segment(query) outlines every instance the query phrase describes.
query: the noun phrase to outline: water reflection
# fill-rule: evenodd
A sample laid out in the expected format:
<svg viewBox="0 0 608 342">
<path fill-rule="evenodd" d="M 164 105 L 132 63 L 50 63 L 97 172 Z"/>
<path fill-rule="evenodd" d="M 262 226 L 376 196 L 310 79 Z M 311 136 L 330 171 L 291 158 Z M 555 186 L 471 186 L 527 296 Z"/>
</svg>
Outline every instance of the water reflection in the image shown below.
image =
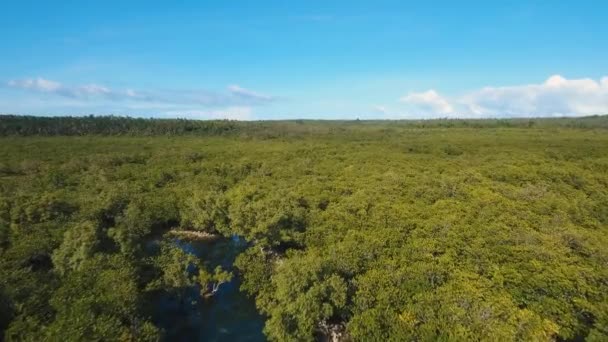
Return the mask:
<svg viewBox="0 0 608 342">
<path fill-rule="evenodd" d="M 266 341 L 262 331 L 264 324 L 263 318 L 257 311 L 253 300 L 239 291 L 240 280 L 237 276 L 231 281 L 222 285 L 219 291 L 212 297 L 204 299 L 200 297 L 199 288 L 195 287 L 179 289 L 172 293 L 165 293 L 159 296 L 153 319 L 158 326 L 165 330 L 165 340 L 170 341 Z M 233 270 L 233 264 L 236 257 L 246 246 L 245 241 L 237 237 L 228 239 L 224 238 L 208 241 L 195 241 L 172 239 L 173 243 L 186 252 L 201 258 L 207 265 L 208 269 L 213 269 L 219 265 L 228 270 Z"/>
</svg>

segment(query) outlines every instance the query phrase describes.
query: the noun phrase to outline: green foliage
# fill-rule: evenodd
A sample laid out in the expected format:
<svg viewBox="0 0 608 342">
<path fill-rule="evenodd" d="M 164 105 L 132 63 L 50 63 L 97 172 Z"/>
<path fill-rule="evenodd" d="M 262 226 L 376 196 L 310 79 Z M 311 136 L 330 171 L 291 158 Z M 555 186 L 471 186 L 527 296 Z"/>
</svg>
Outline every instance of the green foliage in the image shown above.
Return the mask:
<svg viewBox="0 0 608 342">
<path fill-rule="evenodd" d="M 8 247 L 9 240 L 10 228 L 9 224 L 1 219 L 0 220 L 0 255 L 4 250 L 4 249 Z"/>
<path fill-rule="evenodd" d="M 185 252 L 182 249 L 166 244 L 161 247 L 161 252 L 156 263 L 162 272 L 162 276 L 160 280 L 159 288 L 176 289 L 185 288 L 194 285 L 196 277 L 190 269 L 193 267 L 200 267 L 200 264 L 197 258 L 192 255 Z"/>
<path fill-rule="evenodd" d="M 204 269 L 199 269 L 198 282 L 201 288 L 201 295 L 205 296 L 214 294 L 218 291 L 220 286 L 223 284 L 231 281 L 234 275 L 230 272 L 223 270 L 221 266 L 217 266 L 211 274 Z"/>
<path fill-rule="evenodd" d="M 257 249 L 250 248 L 238 256 L 234 266 L 243 271 L 243 277 L 241 289 L 251 295 L 259 294 L 260 298 L 267 294 L 271 293 L 271 279 L 273 268 L 273 264 L 267 260 L 266 255 Z"/>
<path fill-rule="evenodd" d="M 296 197 L 292 194 L 279 191 L 266 194 L 254 189 L 245 188 L 235 193 L 231 199 L 234 204 L 230 209 L 231 232 L 244 237 L 248 240 L 253 241 L 261 247 L 272 246 L 277 246 L 283 243 L 297 242 L 299 234 L 306 230 L 308 205 L 303 199 Z"/>
<path fill-rule="evenodd" d="M 158 339 L 158 333 L 152 324 L 136 316 L 138 301 L 137 274 L 132 264 L 120 256 L 106 257 L 101 256 L 87 259 L 78 271 L 70 273 L 59 288 L 53 294 L 50 303 L 57 312 L 53 323 L 44 329 L 42 333 L 49 340 L 154 340 Z"/>
<path fill-rule="evenodd" d="M 229 230 L 230 222 L 228 214 L 229 203 L 223 193 L 216 191 L 211 191 L 203 193 L 196 191 L 192 195 L 185 199 L 185 203 L 181 211 L 182 220 L 181 225 L 189 229 L 206 231 L 210 233 L 225 232 Z"/>
<path fill-rule="evenodd" d="M 158 120 L 154 119 L 136 119 L 120 117 L 96 117 L 92 116 L 86 117 L 49 117 L 45 118 L 37 117 L 2 115 L 0 119 L 0 135 L 75 135 L 98 134 L 124 135 L 137 134 L 149 135 L 168 134 L 223 134 L 228 133 L 236 129 L 236 123 L 228 121 L 213 121 L 207 122 L 177 119 Z"/>
<path fill-rule="evenodd" d="M 10 299 L 8 297 L 4 292 L 4 288 L 0 287 L 0 331 L 4 331 L 8 326 L 13 317 L 12 318 L 13 313 L 13 309 L 11 305 Z"/>
<path fill-rule="evenodd" d="M 442 340 L 473 340 L 477 339 L 492 341 L 519 340 L 532 340 L 536 341 L 551 340 L 557 332 L 558 326 L 549 320 L 544 320 L 532 311 L 519 308 L 506 291 L 493 287 L 491 282 L 473 274 L 469 275 L 462 274 L 433 290 L 419 292 L 407 300 L 402 310 L 389 306 L 384 308 L 375 306 L 369 307 L 366 301 L 359 300 L 358 307 L 363 310 L 350 322 L 349 329 L 353 336 L 362 340 L 375 340 L 385 338 L 400 340 L 421 340 L 425 341 Z M 374 295 L 373 292 L 384 290 L 376 286 L 365 296 Z M 372 329 L 379 324 L 384 325 L 384 330 Z"/>
<path fill-rule="evenodd" d="M 52 259 L 55 268 L 61 275 L 70 270 L 78 270 L 83 262 L 91 258 L 95 252 L 99 250 L 101 237 L 99 229 L 94 222 L 86 221 L 72 228 L 67 230 L 64 237 L 61 245 L 54 251 Z"/>
<path fill-rule="evenodd" d="M 141 248 L 141 243 L 143 239 L 156 231 L 160 231 L 167 228 L 179 221 L 177 210 L 174 202 L 169 198 L 162 198 L 154 196 L 148 196 L 144 198 L 139 196 L 131 200 L 122 213 L 115 218 L 115 226 L 108 230 L 108 235 L 113 238 L 120 248 L 121 252 L 129 254 L 139 252 Z"/>
<path fill-rule="evenodd" d="M 312 340 L 316 331 L 321 323 L 334 319 L 339 319 L 343 318 L 347 297 L 347 283 L 342 277 L 328 269 L 320 258 L 313 256 L 296 253 L 276 267 L 276 276 L 272 278 L 272 286 L 274 293 L 271 301 L 260 303 L 262 311 L 269 316 L 265 331 L 271 339 L 281 341 L 304 340 Z"/>
<path fill-rule="evenodd" d="M 179 294 L 180 289 L 200 288 L 202 296 L 210 296 L 237 275 L 244 291 L 255 298 L 258 309 L 267 317 L 265 332 L 270 340 L 302 341 L 338 335 L 356 341 L 413 340 L 577 340 L 602 341 L 608 339 L 608 168 L 606 116 L 576 119 L 450 120 L 374 122 L 211 122 L 109 118 L 43 118 L 0 117 L 0 140 L 0 328 L 6 340 L 158 340 L 163 334 L 149 321 L 151 298 L 160 293 Z M 246 238 L 248 245 L 235 262 L 238 272 L 216 268 L 174 246 L 162 242 L 158 251 L 150 247 L 172 228 Z"/>
<path fill-rule="evenodd" d="M 164 243 L 161 247 L 160 253 L 155 264 L 160 269 L 161 275 L 156 281 L 149 284 L 149 289 L 169 291 L 176 295 L 181 295 L 182 291 L 196 285 L 200 287 L 200 292 L 201 296 L 210 296 L 216 293 L 221 285 L 232 280 L 233 273 L 223 270 L 221 266 L 217 266 L 212 273 L 208 271 L 203 263 L 199 259 L 179 248 L 170 244 Z"/>
<path fill-rule="evenodd" d="M 75 208 L 61 198 L 59 194 L 55 193 L 44 192 L 35 197 L 25 198 L 15 198 L 16 205 L 11 208 L 10 215 L 12 222 L 20 224 L 28 225 L 40 223 L 53 220 L 64 220 L 68 218 L 75 209 Z"/>
<path fill-rule="evenodd" d="M 497 119 L 465 119 L 404 120 L 394 121 L 379 121 L 324 121 L 307 120 L 264 122 L 243 122 L 223 120 L 205 121 L 178 119 L 150 119 L 108 116 L 68 117 L 48 117 L 0 115 L 0 136 L 20 135 L 25 136 L 35 135 L 50 136 L 60 135 L 65 136 L 104 135 L 229 135 L 252 136 L 270 138 L 316 133 L 334 134 L 350 130 L 372 130 L 376 132 L 389 133 L 396 127 L 401 128 L 497 128 L 501 127 L 512 128 L 539 128 L 556 127 L 585 128 L 608 127 L 608 121 L 605 116 L 591 116 L 582 118 Z"/>
</svg>

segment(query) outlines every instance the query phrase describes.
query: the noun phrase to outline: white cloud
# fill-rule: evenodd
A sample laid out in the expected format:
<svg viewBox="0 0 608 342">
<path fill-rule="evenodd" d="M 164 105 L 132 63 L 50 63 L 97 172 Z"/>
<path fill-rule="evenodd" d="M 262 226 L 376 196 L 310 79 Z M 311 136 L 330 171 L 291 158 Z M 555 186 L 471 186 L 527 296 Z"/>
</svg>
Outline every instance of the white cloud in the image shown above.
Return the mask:
<svg viewBox="0 0 608 342">
<path fill-rule="evenodd" d="M 250 107 L 228 107 L 223 109 L 213 110 L 194 110 L 172 111 L 165 112 L 163 116 L 191 119 L 201 119 L 205 120 L 218 119 L 223 119 L 245 121 L 253 119 L 252 115 L 253 111 Z"/>
<path fill-rule="evenodd" d="M 112 93 L 112 91 L 108 88 L 100 85 L 94 84 L 87 84 L 76 89 L 84 94 L 93 95 L 107 95 Z M 127 92 L 124 94 L 128 96 Z"/>
<path fill-rule="evenodd" d="M 435 90 L 432 89 L 425 92 L 417 93 L 411 93 L 401 98 L 400 101 L 408 104 L 412 105 L 419 110 L 432 114 L 437 114 L 446 115 L 452 113 L 454 110 L 451 104 L 444 98 L 438 94 Z"/>
<path fill-rule="evenodd" d="M 388 110 L 385 106 L 379 105 L 374 105 L 372 109 L 376 112 L 381 113 L 385 115 L 386 115 L 390 112 Z"/>
<path fill-rule="evenodd" d="M 239 97 L 256 101 L 272 101 L 274 98 L 270 96 L 266 95 L 247 89 L 241 87 L 237 85 L 232 85 L 228 86 L 229 92 L 233 95 Z"/>
<path fill-rule="evenodd" d="M 587 115 L 608 113 L 608 83 L 605 76 L 599 82 L 589 78 L 579 79 L 567 79 L 559 75 L 550 76 L 544 83 L 506 87 L 487 87 L 470 93 L 462 97 L 461 103 L 471 114 L 489 116 L 548 116 L 571 115 Z"/>
<path fill-rule="evenodd" d="M 89 84 L 73 87 L 66 86 L 59 82 L 40 78 L 28 79 L 12 80 L 8 82 L 8 86 L 14 88 L 37 92 L 47 93 L 77 99 L 84 99 L 96 97 L 105 97 L 115 99 L 120 99 L 132 97 L 133 94 L 126 92 L 116 92 L 104 86 L 96 84 Z"/>
<path fill-rule="evenodd" d="M 11 87 L 19 88 L 37 91 L 46 92 L 54 92 L 61 89 L 62 85 L 59 83 L 54 81 L 48 80 L 41 78 L 35 78 L 37 79 L 32 79 L 12 80 L 7 83 Z"/>
<path fill-rule="evenodd" d="M 237 107 L 262 105 L 276 101 L 275 97 L 263 94 L 235 85 L 229 85 L 226 92 L 215 92 L 203 90 L 172 90 L 154 91 L 127 89 L 114 89 L 98 84 L 90 84 L 75 86 L 69 86 L 62 83 L 41 78 L 27 79 L 12 80 L 7 83 L 9 87 L 37 93 L 43 93 L 86 102 L 103 100 L 107 102 L 122 101 L 145 103 L 157 105 L 168 104 L 179 106 L 187 105 L 191 106 L 222 107 Z"/>
<path fill-rule="evenodd" d="M 486 87 L 468 92 L 461 96 L 450 99 L 443 98 L 433 90 L 421 93 L 411 93 L 399 100 L 412 106 L 414 110 L 421 110 L 428 116 L 488 117 L 505 117 L 578 116 L 608 113 L 608 77 L 604 77 L 597 81 L 589 78 L 577 79 L 567 79 L 560 75 L 552 75 L 544 83 L 501 87 Z"/>
</svg>

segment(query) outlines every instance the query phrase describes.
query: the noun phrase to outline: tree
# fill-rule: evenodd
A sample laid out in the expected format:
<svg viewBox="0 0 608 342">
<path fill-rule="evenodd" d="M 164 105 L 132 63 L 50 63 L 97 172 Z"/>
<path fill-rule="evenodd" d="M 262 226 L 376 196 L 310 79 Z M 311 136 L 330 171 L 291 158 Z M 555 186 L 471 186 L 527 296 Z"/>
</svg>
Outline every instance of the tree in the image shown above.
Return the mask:
<svg viewBox="0 0 608 342">
<path fill-rule="evenodd" d="M 55 269 L 62 275 L 71 270 L 78 270 L 83 263 L 90 258 L 98 251 L 100 246 L 101 232 L 96 223 L 89 221 L 85 221 L 70 228 L 65 232 L 63 240 L 60 246 L 53 253 L 52 258 Z"/>
<path fill-rule="evenodd" d="M 158 331 L 153 325 L 137 315 L 137 311 L 139 300 L 139 291 L 136 283 L 137 275 L 136 270 L 129 260 L 119 255 L 111 256 L 98 255 L 83 262 L 78 270 L 68 274 L 61 286 L 53 295 L 50 302 L 57 311 L 55 319 L 44 331 L 45 339 L 54 340 L 112 340 L 116 339 L 131 340 L 154 341 L 158 339 Z"/>
<path fill-rule="evenodd" d="M 159 231 L 166 230 L 179 221 L 177 210 L 172 198 L 153 193 L 147 196 L 139 196 L 130 201 L 123 212 L 116 219 L 115 226 L 108 230 L 109 236 L 113 238 L 119 246 L 122 253 L 131 254 L 137 253 L 141 251 L 141 244 L 143 239 L 153 233 Z"/>
<path fill-rule="evenodd" d="M 347 282 L 338 274 L 333 272 L 329 264 L 317 255 L 306 255 L 302 253 L 294 253 L 291 258 L 277 266 L 275 275 L 272 279 L 273 298 L 269 301 L 260 303 L 262 311 L 270 317 L 266 324 L 265 331 L 272 340 L 284 341 L 301 340 L 311 341 L 327 322 L 341 322 L 347 302 Z"/>
<path fill-rule="evenodd" d="M 226 232 L 230 225 L 228 213 L 229 204 L 224 194 L 218 191 L 210 191 L 204 192 L 197 190 L 185 200 L 184 208 L 181 210 L 182 220 L 181 225 L 184 227 L 204 231 L 210 233 Z"/>
<path fill-rule="evenodd" d="M 254 188 L 243 188 L 233 193 L 230 210 L 230 217 L 232 233 L 242 236 L 248 240 L 254 242 L 258 247 L 263 248 L 269 247 L 273 248 L 285 243 L 293 244 L 298 242 L 300 234 L 305 231 L 307 224 L 308 206 L 305 200 L 290 193 L 286 193 L 282 191 L 265 194 Z"/>
<path fill-rule="evenodd" d="M 212 296 L 216 294 L 222 284 L 232 281 L 233 274 L 229 272 L 222 269 L 221 266 L 217 266 L 213 273 L 209 273 L 204 269 L 199 269 L 198 280 L 199 284 L 201 287 L 201 295 L 204 297 Z"/>
<path fill-rule="evenodd" d="M 201 269 L 200 261 L 194 256 L 187 253 L 178 247 L 166 243 L 161 246 L 161 252 L 157 260 L 157 264 L 162 272 L 161 283 L 161 288 L 172 289 L 181 289 L 194 286 L 196 277 L 194 273 L 196 269 Z"/>
<path fill-rule="evenodd" d="M 536 313 L 526 309 L 520 309 L 505 290 L 493 288 L 492 283 L 476 275 L 458 274 L 456 278 L 434 290 L 429 289 L 415 293 L 400 310 L 394 307 L 369 307 L 362 311 L 356 310 L 348 328 L 354 339 L 368 339 L 389 338 L 399 340 L 467 340 L 476 339 L 492 341 L 517 340 L 552 341 L 557 334 L 558 326 L 553 322 L 543 318 Z M 379 287 L 378 291 L 391 291 Z"/>
</svg>

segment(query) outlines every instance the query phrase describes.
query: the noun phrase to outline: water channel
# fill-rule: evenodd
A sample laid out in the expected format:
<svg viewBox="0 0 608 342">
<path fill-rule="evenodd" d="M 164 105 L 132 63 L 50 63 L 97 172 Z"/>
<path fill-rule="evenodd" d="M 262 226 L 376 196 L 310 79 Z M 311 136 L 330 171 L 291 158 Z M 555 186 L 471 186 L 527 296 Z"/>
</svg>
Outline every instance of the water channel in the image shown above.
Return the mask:
<svg viewBox="0 0 608 342">
<path fill-rule="evenodd" d="M 229 283 L 221 285 L 220 290 L 211 298 L 201 298 L 198 287 L 184 289 L 185 297 L 179 298 L 172 296 L 161 296 L 158 300 L 153 317 L 154 323 L 165 331 L 164 340 L 169 341 L 266 341 L 262 331 L 264 324 L 264 318 L 256 310 L 254 300 L 243 293 L 239 291 L 240 280 L 237 274 Z M 246 248 L 246 242 L 236 236 L 232 238 L 221 238 L 210 240 L 188 240 L 171 238 L 172 242 L 184 251 L 200 258 L 212 269 L 219 265 L 225 269 L 234 271 L 233 264 L 237 255 Z"/>
</svg>

